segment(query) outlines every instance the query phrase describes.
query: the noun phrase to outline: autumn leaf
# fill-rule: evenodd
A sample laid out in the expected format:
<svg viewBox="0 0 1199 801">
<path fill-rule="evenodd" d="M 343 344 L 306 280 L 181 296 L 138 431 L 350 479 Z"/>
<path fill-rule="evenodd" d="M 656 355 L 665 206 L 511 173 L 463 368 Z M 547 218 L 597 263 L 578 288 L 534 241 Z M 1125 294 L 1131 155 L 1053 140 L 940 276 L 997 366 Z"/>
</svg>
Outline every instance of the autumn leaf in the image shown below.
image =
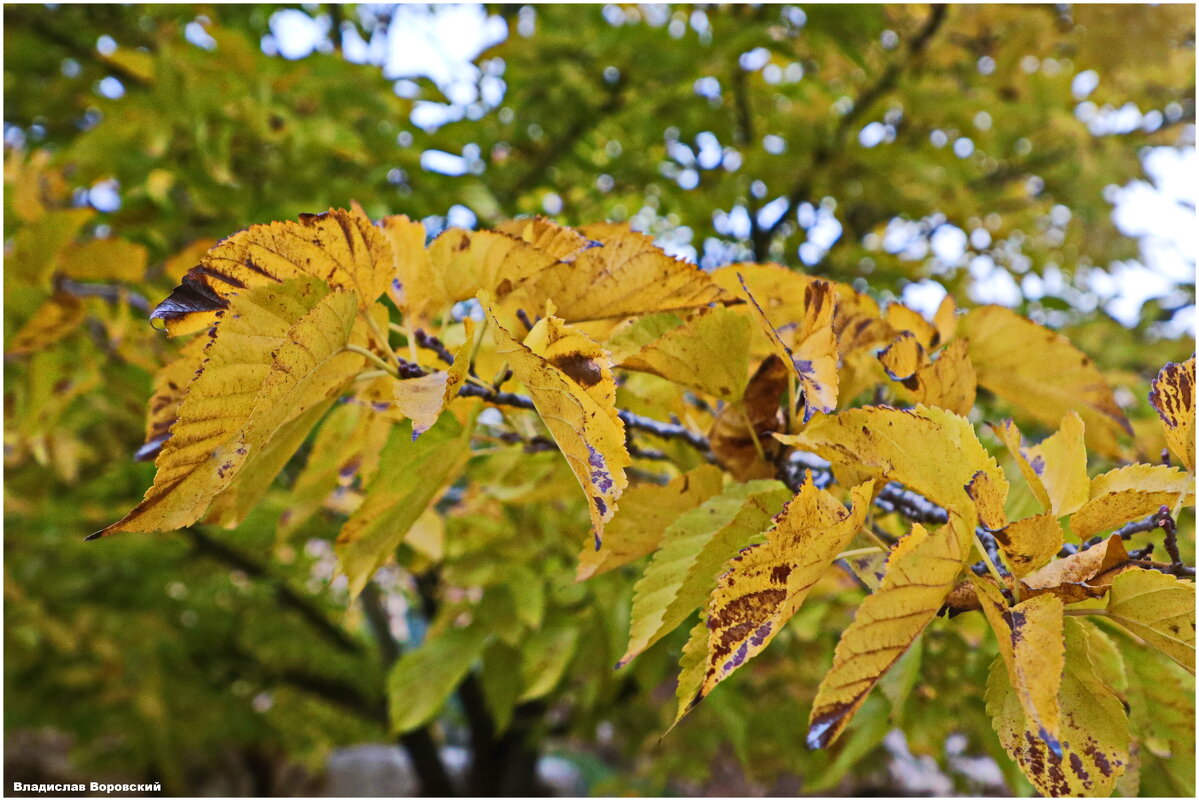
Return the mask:
<svg viewBox="0 0 1199 801">
<path fill-rule="evenodd" d="M 1154 570 L 1129 570 L 1115 577 L 1112 582 L 1106 609 L 1107 617 L 1117 622 L 1178 663 L 1193 675 L 1195 671 L 1195 584 Z"/>
<path fill-rule="evenodd" d="M 468 318 L 464 322 L 466 339 L 454 355 L 454 360 L 448 370 L 438 370 L 419 377 L 400 380 L 393 382 L 393 400 L 396 411 L 413 420 L 412 435 L 417 438 L 434 424 L 448 404 L 457 396 L 459 388 L 466 378 L 474 342 L 474 321 Z"/>
<path fill-rule="evenodd" d="M 1085 423 L 1087 440 L 1094 448 L 1110 458 L 1119 459 L 1122 454 L 1117 439 L 1121 433 L 1133 433 L 1126 418 L 1115 401 L 1111 389 L 1093 362 L 1062 335 L 1029 321 L 1010 309 L 998 306 L 984 306 L 971 310 L 958 320 L 959 335 L 969 340 L 969 357 L 975 368 L 978 383 L 1045 424 L 1054 425 L 1069 411 L 1077 411 Z"/>
<path fill-rule="evenodd" d="M 81 300 L 65 292 L 56 292 L 39 306 L 13 337 L 8 351 L 9 355 L 24 356 L 49 347 L 76 330 L 86 318 L 86 308 Z"/>
<path fill-rule="evenodd" d="M 973 409 L 976 395 L 976 378 L 974 369 L 967 354 L 967 342 L 963 339 L 957 339 L 941 350 L 932 362 L 919 365 L 911 375 L 899 382 L 919 404 L 943 408 L 963 416 Z"/>
<path fill-rule="evenodd" d="M 679 516 L 663 533 L 661 543 L 634 589 L 628 646 L 617 664 L 621 667 L 679 625 L 703 602 L 724 565 L 766 527 L 789 494 L 784 485 L 771 479 L 736 485 Z"/>
<path fill-rule="evenodd" d="M 178 416 L 178 409 L 190 383 L 199 373 L 204 362 L 208 341 L 202 338 L 195 338 L 186 342 L 173 360 L 158 370 L 154 377 L 153 394 L 148 402 L 144 444 L 133 457 L 139 461 L 150 461 L 155 459 L 170 435 L 170 430 Z"/>
<path fill-rule="evenodd" d="M 1169 363 L 1163 367 L 1152 383 L 1149 400 L 1160 416 L 1169 448 L 1187 470 L 1195 471 L 1195 358 L 1193 355 L 1186 363 Z"/>
<path fill-rule="evenodd" d="M 835 741 L 881 677 L 902 655 L 938 612 L 965 565 L 972 529 L 960 515 L 951 511 L 950 522 L 931 535 L 919 524 L 892 549 L 883 581 L 878 590 L 866 598 L 838 642 L 832 666 L 821 682 L 811 712 L 807 741 L 810 748 L 823 748 Z"/>
<path fill-rule="evenodd" d="M 555 259 L 563 259 L 580 250 L 594 245 L 593 241 L 576 230 L 559 224 L 540 216 L 503 221 L 495 226 L 494 230 L 517 238 L 548 254 Z"/>
<path fill-rule="evenodd" d="M 959 510 L 974 509 L 974 503 L 965 488 L 981 470 L 994 491 L 1006 497 L 1007 480 L 999 466 L 982 445 L 968 420 L 945 410 L 917 405 L 913 410 L 899 410 L 884 406 L 851 409 L 813 421 L 800 435 L 777 436 L 781 442 L 814 452 L 830 461 L 879 469 L 889 479 L 898 481 L 943 507 Z"/>
<path fill-rule="evenodd" d="M 1070 527 L 1073 534 L 1083 540 L 1098 532 L 1114 528 L 1132 520 L 1153 514 L 1163 505 L 1172 507 L 1180 500 L 1187 505 L 1195 504 L 1194 480 L 1187 472 L 1163 465 L 1131 464 L 1095 477 L 1091 482 L 1090 499 L 1070 517 Z"/>
<path fill-rule="evenodd" d="M 117 238 L 92 240 L 67 247 L 59 254 L 58 267 L 63 274 L 75 279 L 87 281 L 115 281 L 127 283 L 137 283 L 145 280 L 148 254 L 145 246 Z"/>
<path fill-rule="evenodd" d="M 357 310 L 355 293 L 332 291 L 322 282 L 301 277 L 234 296 L 224 319 L 206 349 L 201 373 L 189 384 L 170 433 L 157 458 L 155 480 L 142 502 L 123 518 L 92 537 L 123 531 L 170 531 L 198 521 L 214 497 L 232 483 L 254 449 L 263 447 L 281 426 L 337 393 L 354 375 L 363 362 L 362 356 L 342 350 L 350 337 Z"/>
<path fill-rule="evenodd" d="M 895 332 L 908 332 L 912 334 L 916 341 L 924 350 L 930 350 L 940 344 L 940 331 L 922 315 L 918 312 L 900 302 L 893 302 L 887 306 L 884 319 Z"/>
<path fill-rule="evenodd" d="M 965 486 L 966 493 L 975 504 L 980 524 L 991 532 L 1002 529 L 1008 525 L 1005 509 L 1008 487 L 1006 480 L 1002 473 L 998 474 L 978 469 Z"/>
<path fill-rule="evenodd" d="M 1108 797 L 1129 762 L 1129 740 L 1128 721 L 1121 701 L 1114 691 L 1100 680 L 1093 665 L 1088 632 L 1079 621 L 1067 618 L 1064 626 L 1066 659 L 1058 699 L 1061 712 L 1060 754 L 1038 735 L 1035 722 L 1030 726 L 1025 717 L 1020 698 L 1008 679 L 1003 657 L 997 657 L 992 666 L 987 686 L 987 711 L 1003 746 L 1018 764 L 1040 794 L 1049 797 L 1078 796 Z"/>
<path fill-rule="evenodd" d="M 700 310 L 690 319 L 660 336 L 620 362 L 622 368 L 648 372 L 698 391 L 730 401 L 740 399 L 747 381 L 750 333 L 750 319 L 733 311 L 718 307 Z"/>
<path fill-rule="evenodd" d="M 1022 595 L 1029 596 L 1050 593 L 1057 595 L 1066 603 L 1073 603 L 1104 595 L 1118 573 L 1131 567 L 1122 539 L 1117 535 L 1113 535 L 1103 542 L 1069 556 L 1052 561 L 1022 579 Z"/>
<path fill-rule="evenodd" d="M 1059 430 L 1038 444 L 1023 448 L 1020 431 L 1010 419 L 991 427 L 998 438 L 1005 444 L 1043 509 L 1057 517 L 1073 514 L 1090 498 L 1091 482 L 1087 474 L 1087 458 L 1084 439 L 1084 422 L 1077 412 L 1071 411 L 1062 418 Z"/>
<path fill-rule="evenodd" d="M 452 227 L 439 235 L 428 247 L 430 269 L 443 288 L 443 302 L 455 302 L 472 298 L 481 290 L 491 293 L 500 301 L 520 282 L 556 263 L 558 257 L 518 237 L 495 231 L 470 231 Z M 539 310 L 545 306 L 533 306 L 533 310 Z"/>
<path fill-rule="evenodd" d="M 916 334 L 909 331 L 903 331 L 878 354 L 878 359 L 891 379 L 900 382 L 911 378 L 921 368 L 930 363 L 924 348 Z"/>
<path fill-rule="evenodd" d="M 802 391 L 803 420 L 806 424 L 818 410 L 828 414 L 835 409 L 838 391 L 838 355 L 836 335 L 833 329 L 833 319 L 835 311 L 835 296 L 831 285 L 826 282 L 814 282 L 806 287 L 804 299 L 804 317 L 795 332 L 792 347 L 786 344 L 764 310 L 753 297 L 742 278 L 743 290 L 749 301 L 749 306 L 767 337 L 773 352 L 794 375 Z M 797 410 L 801 401 L 798 397 L 796 403 Z"/>
<path fill-rule="evenodd" d="M 319 279 L 333 289 L 354 291 L 360 309 L 366 309 L 382 294 L 391 280 L 393 268 L 390 248 L 382 232 L 361 216 L 342 210 L 332 210 L 319 214 L 302 215 L 298 222 L 288 221 L 252 226 L 222 241 L 202 257 L 199 265 L 190 270 L 169 297 L 155 308 L 150 319 L 161 319 L 172 336 L 198 331 L 216 322 L 218 312 L 229 308 L 231 296 L 248 289 L 279 284 L 291 279 L 306 277 Z"/>
<path fill-rule="evenodd" d="M 1049 562 L 1061 549 L 1063 541 L 1063 530 L 1059 521 L 1049 512 L 1008 523 L 1006 526 L 993 531 L 993 535 L 1002 552 L 1011 571 L 1017 578 L 1022 578 Z"/>
<path fill-rule="evenodd" d="M 593 537 L 588 536 L 579 556 L 576 580 L 580 581 L 609 571 L 656 551 L 667 527 L 685 512 L 698 506 L 721 492 L 722 472 L 713 465 L 702 465 L 673 479 L 667 485 L 644 484 L 629 488 L 621 498 L 619 510 L 606 525 L 604 547 L 598 550 L 594 548 Z"/>
<path fill-rule="evenodd" d="M 688 640 L 684 646 L 680 661 L 680 672 L 676 689 L 677 708 L 675 718 L 669 729 L 673 729 L 692 708 L 701 690 L 707 668 L 709 636 L 706 615 L 702 614 L 690 632 Z"/>
<path fill-rule="evenodd" d="M 724 467 L 739 481 L 773 477 L 777 471 L 773 462 L 780 449 L 779 443 L 767 434 L 781 429 L 780 399 L 787 387 L 787 369 L 779 357 L 772 355 L 762 362 L 747 384 L 740 402 L 726 404 L 718 410 L 709 433 L 709 440 L 713 453 Z"/>
<path fill-rule="evenodd" d="M 648 238 L 629 230 L 607 238 L 597 246 L 581 250 L 571 259 L 556 262 L 532 274 L 517 286 L 504 304 L 535 311 L 544 308 L 546 301 L 554 302 L 557 316 L 569 322 L 627 317 L 657 312 L 698 308 L 726 297 L 705 272 L 694 265 L 672 258 L 653 245 Z"/>
<path fill-rule="evenodd" d="M 464 426 L 451 415 L 445 415 L 419 439 L 412 438 L 410 422 L 394 426 L 380 458 L 380 468 L 366 489 L 362 503 L 343 526 L 337 538 L 335 548 L 342 571 L 348 578 L 351 597 L 357 596 L 377 569 L 391 557 L 413 524 L 464 467 L 468 456 L 473 422 Z"/>
<path fill-rule="evenodd" d="M 1064 608 L 1061 600 L 1052 595 L 1036 596 L 1010 607 L 993 583 L 970 576 L 985 615 L 996 636 L 1001 656 L 1007 668 L 1008 676 L 1030 729 L 1056 756 L 1062 753 L 1059 739 L 1061 713 L 1058 699 L 1065 662 L 1064 629 Z"/>
<path fill-rule="evenodd" d="M 708 634 L 706 668 L 699 691 L 690 701 L 691 708 L 709 694 L 714 687 L 763 650 L 801 606 L 810 591 L 861 526 L 869 507 L 872 485 L 868 482 L 852 489 L 852 509 L 848 509 L 827 491 L 817 489 L 809 472 L 798 492 L 774 518 L 774 527 L 767 535 L 766 542 L 746 548 L 729 562 L 706 606 Z"/>
<path fill-rule="evenodd" d="M 609 355 L 593 341 L 555 317 L 548 317 L 538 323 L 527 339 L 528 345 L 518 343 L 496 319 L 488 297 L 481 293 L 481 300 L 490 320 L 498 353 L 507 360 L 516 380 L 527 387 L 538 413 L 566 458 L 587 497 L 597 549 L 601 545 L 604 526 L 616 511 L 617 501 L 628 483 L 624 469 L 632 463 L 625 445 L 624 425 L 615 409 L 615 383 L 612 376 Z"/>
</svg>

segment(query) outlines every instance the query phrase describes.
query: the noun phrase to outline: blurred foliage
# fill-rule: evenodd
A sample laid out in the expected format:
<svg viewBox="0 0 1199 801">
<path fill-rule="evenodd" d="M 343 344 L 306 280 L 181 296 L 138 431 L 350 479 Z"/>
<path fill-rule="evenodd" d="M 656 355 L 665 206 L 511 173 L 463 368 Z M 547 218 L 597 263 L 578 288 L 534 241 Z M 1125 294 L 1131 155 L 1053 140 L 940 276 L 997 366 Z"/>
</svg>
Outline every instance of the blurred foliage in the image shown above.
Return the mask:
<svg viewBox="0 0 1199 801">
<path fill-rule="evenodd" d="M 538 211 L 567 224 L 626 219 L 709 267 L 740 260 L 772 260 L 867 288 L 883 300 L 930 276 L 961 301 L 976 289 L 968 260 L 987 255 L 1002 273 L 1062 276 L 1051 295 L 1020 298 L 1018 311 L 1064 330 L 1104 371 L 1138 434 L 1139 458 L 1156 461 L 1164 442 L 1145 389 L 1161 363 L 1186 360 L 1193 342 L 1158 337 L 1158 323 L 1193 312 L 1193 283 L 1182 283 L 1127 329 L 1096 308 L 1091 276 L 1138 255 L 1138 244 L 1114 227 L 1108 189 L 1140 177 L 1143 148 L 1193 142 L 1194 17 L 1188 6 L 971 6 L 495 7 L 510 35 L 476 59 L 477 100 L 459 107 L 428 77 L 401 96 L 377 66 L 344 59 L 343 42 L 379 39 L 406 17 L 384 8 L 304 7 L 340 34 L 297 62 L 266 54 L 276 6 L 5 6 L 5 730 L 52 728 L 72 733 L 79 769 L 162 781 L 170 792 L 190 792 L 221 756 L 236 748 L 319 769 L 330 748 L 385 737 L 386 651 L 366 609 L 346 606 L 345 586 L 329 582 L 338 516 L 322 512 L 283 536 L 275 534 L 284 495 L 271 494 L 235 534 L 125 535 L 98 547 L 79 540 L 138 502 L 154 471 L 129 459 L 140 443 L 153 374 L 175 351 L 144 319 L 212 241 L 248 225 L 358 201 L 372 217 L 403 212 L 439 231 L 456 206 L 483 225 Z M 943 746 L 950 733 L 965 736 L 964 753 L 1003 755 L 981 707 L 989 660 L 974 657 L 984 626 L 934 624 L 921 639 L 924 670 L 909 692 L 875 693 L 834 752 L 805 750 L 801 721 L 861 592 L 846 579 L 812 600 L 752 670 L 741 671 L 668 737 L 675 666 L 685 635 L 676 631 L 619 674 L 610 669 L 625 645 L 634 570 L 573 584 L 576 541 L 560 533 L 585 529 L 586 509 L 556 455 L 472 461 L 471 484 L 505 489 L 504 503 L 433 524 L 425 547 L 444 541 L 443 580 L 470 588 L 433 617 L 470 607 L 501 639 L 483 654 L 483 690 L 493 699 L 515 691 L 486 677 L 514 670 L 511 647 L 537 632 L 567 632 L 538 640 L 560 679 L 515 709 L 531 741 L 602 758 L 587 771 L 592 792 L 694 792 L 733 764 L 733 795 L 798 773 L 807 792 L 890 787 L 881 744 L 893 721 L 920 720 L 910 749 L 933 757 L 961 791 L 978 791 Z M 430 555 L 407 545 L 378 583 L 399 639 L 419 641 L 428 622 L 414 579 Z M 1091 133 L 1073 83 L 1087 69 L 1101 80 L 1086 100 L 1096 115 L 1136 104 L 1146 122 L 1121 133 Z M 467 744 L 470 710 L 452 704 L 434 731 L 440 741 Z M 967 242 L 961 259 L 947 264 L 930 252 L 929 241 L 952 228 Z M 462 176 L 426 170 L 429 149 L 461 158 Z M 420 127 L 408 115 L 432 104 L 456 121 Z M 1174 781 L 1144 757 L 1142 791 Z M 500 81 L 504 95 L 492 105 L 482 85 Z M 19 334 L 52 319 L 27 348 Z M 1009 768 L 1007 790 L 1029 789 Z"/>
</svg>

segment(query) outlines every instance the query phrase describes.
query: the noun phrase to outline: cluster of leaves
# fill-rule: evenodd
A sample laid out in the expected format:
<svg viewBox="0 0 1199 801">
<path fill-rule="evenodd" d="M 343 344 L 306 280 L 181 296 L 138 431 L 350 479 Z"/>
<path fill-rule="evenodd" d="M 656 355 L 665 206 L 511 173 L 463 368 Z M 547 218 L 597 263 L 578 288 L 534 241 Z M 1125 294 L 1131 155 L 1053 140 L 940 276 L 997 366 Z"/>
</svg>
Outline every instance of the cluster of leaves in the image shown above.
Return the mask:
<svg viewBox="0 0 1199 801">
<path fill-rule="evenodd" d="M 595 792 L 700 793 L 731 770 L 759 782 L 800 774 L 805 792 L 890 787 L 881 740 L 899 725 L 913 753 L 934 758 L 961 791 L 981 789 L 958 771 L 946 737 L 964 735 L 966 753 L 994 755 L 1012 792 L 1028 791 L 993 732 L 984 697 L 993 650 L 983 614 L 934 619 L 878 684 L 833 749 L 806 750 L 804 716 L 862 599 L 859 580 L 832 569 L 749 670 L 739 670 L 661 742 L 676 713 L 667 701 L 690 625 L 679 625 L 617 672 L 610 667 L 691 605 L 696 577 L 681 591 L 629 635 L 636 583 L 661 538 L 624 545 L 633 530 L 667 531 L 677 517 L 656 482 L 713 482 L 712 450 L 752 497 L 766 520 L 801 488 L 800 466 L 844 502 L 825 462 L 777 444 L 777 400 L 793 381 L 765 340 L 735 273 L 723 273 L 720 288 L 744 300 L 687 333 L 749 339 L 752 355 L 706 366 L 699 387 L 667 388 L 680 339 L 640 352 L 693 313 L 678 309 L 619 344 L 604 329 L 586 332 L 624 366 L 615 368 L 621 422 L 632 432 L 628 481 L 598 552 L 586 527 L 592 513 L 574 472 L 532 412 L 533 393 L 496 392 L 511 415 L 477 417 L 464 470 L 408 531 L 394 557 L 402 569 L 380 571 L 348 610 L 341 582 L 328 583 L 332 540 L 358 505 L 378 460 L 341 480 L 342 434 L 384 442 L 401 412 L 364 434 L 362 403 L 336 403 L 234 533 L 196 526 L 173 538 L 116 537 L 97 549 L 77 540 L 138 503 L 153 467 L 127 458 L 142 440 L 151 459 L 170 423 L 170 405 L 145 422 L 144 398 L 170 387 L 153 376 L 176 352 L 143 318 L 220 237 L 252 221 L 281 220 L 357 198 L 373 218 L 401 209 L 437 234 L 451 205 L 465 206 L 487 225 L 561 204 L 559 221 L 626 220 L 667 244 L 692 243 L 706 268 L 750 258 L 788 263 L 835 218 L 841 234 L 809 271 L 845 280 L 883 304 L 909 281 L 935 275 L 960 302 L 974 295 L 972 271 L 887 245 L 888 220 L 898 213 L 924 243 L 954 226 L 971 235 L 966 258 L 989 257 L 1027 290 L 1044 274 L 1044 297 L 1029 290 L 1016 309 L 1054 327 L 1095 358 L 1136 435 L 1132 440 L 1082 407 L 1092 476 L 1128 460 L 1158 462 L 1166 437 L 1145 393 L 1158 364 L 1186 361 L 1192 342 L 1153 339 L 1154 324 L 1188 302 L 1189 284 L 1126 330 L 1084 304 L 1089 277 L 1136 251 L 1115 227 L 1104 189 L 1139 177 L 1144 146 L 1179 144 L 1193 118 L 1193 21 L 1184 7 L 635 7 L 501 7 L 510 35 L 476 60 L 480 79 L 504 86 L 499 107 L 463 108 L 443 83 L 413 78 L 398 96 L 376 65 L 350 62 L 351 31 L 386 40 L 387 8 L 304 7 L 331 22 L 322 52 L 291 62 L 266 53 L 276 6 L 63 6 L 5 7 L 6 683 L 6 730 L 52 727 L 77 737 L 73 758 L 86 770 L 136 771 L 185 795 L 199 787 L 194 770 L 241 749 L 321 766 L 331 747 L 380 738 L 385 670 L 395 653 L 386 622 L 406 649 L 470 620 L 482 657 L 466 670 L 430 658 L 412 662 L 392 696 L 449 698 L 436 722 L 403 735 L 410 754 L 428 753 L 428 741 L 468 743 L 481 761 L 508 764 L 512 752 L 485 749 L 487 737 L 572 750 Z M 1194 725 L 1172 689 L 1190 677 L 1124 650 L 1126 671 L 1103 677 L 1130 704 L 1142 795 L 1187 795 L 1192 783 L 1172 755 Z M 921 338 L 891 348 L 885 366 L 858 352 L 874 377 L 842 375 L 837 406 L 912 402 L 956 356 Z M 449 372 L 474 315 L 479 376 L 499 369 L 491 328 L 469 302 L 448 319 L 432 300 L 413 355 L 406 330 L 392 338 L 420 371 Z M 941 523 L 941 513 L 876 480 L 870 522 L 890 538 Z M 978 385 L 971 420 L 1003 420 L 1028 389 L 1000 390 L 1003 372 L 968 351 Z M 1021 479 L 1021 462 L 982 427 L 981 439 L 1010 476 L 1008 519 L 1018 522 L 1048 509 Z M 1165 122 L 1111 135 L 1089 131 L 1084 106 L 1098 114 L 1132 104 Z M 784 310 L 745 268 L 746 284 L 772 324 L 805 320 L 800 286 Z M 1069 397 L 1053 415 L 1024 407 L 1019 427 L 1035 442 L 1064 427 Z M 443 175 L 423 165 L 429 148 L 468 159 L 466 175 Z M 865 577 L 882 572 L 880 550 L 839 560 Z M 492 306 L 517 341 L 527 336 L 495 287 Z M 1071 82 L 1083 70 L 1096 70 L 1100 83 L 1080 106 Z M 426 415 L 449 382 L 411 384 Z M 439 106 L 462 118 L 436 127 L 409 113 Z M 227 520 L 253 500 L 249 484 L 225 495 Z M 964 409 L 966 387 L 924 390 Z M 487 394 L 467 370 L 458 397 Z M 1120 529 L 1133 538 L 1161 530 L 1148 521 Z M 857 138 L 866 126 L 887 134 L 874 148 Z M 684 617 L 706 602 L 722 560 Z M 749 380 L 771 352 L 773 379 Z M 1003 574 L 998 540 L 978 532 Z M 727 410 L 740 396 L 755 425 Z M 1093 439 L 1113 430 L 1120 456 Z M 881 547 L 862 532 L 846 550 Z M 447 414 L 417 441 L 445 435 Z M 835 466 L 845 488 L 866 481 Z M 449 406 L 462 426 L 468 399 Z"/>
<path fill-rule="evenodd" d="M 429 515 L 466 516 L 490 489 L 460 480 L 489 441 L 540 444 L 561 452 L 583 493 L 593 529 L 577 567 L 584 579 L 653 554 L 634 590 L 628 646 L 618 668 L 700 612 L 682 657 L 677 720 L 769 644 L 838 562 L 870 590 L 839 642 L 813 702 L 806 742 L 815 749 L 830 745 L 939 612 L 983 611 L 999 645 L 987 691 L 987 710 L 1002 744 L 1040 793 L 1109 796 L 1121 781 L 1134 783 L 1143 749 L 1163 758 L 1190 752 L 1188 675 L 1194 675 L 1194 583 L 1176 545 L 1176 517 L 1194 502 L 1194 359 L 1162 368 L 1149 397 L 1177 465 L 1129 463 L 1091 478 L 1087 450 L 1124 461 L 1130 427 L 1099 370 L 1067 340 L 999 306 L 958 314 L 948 299 L 931 322 L 897 302 L 883 310 L 864 292 L 769 265 L 736 264 L 708 273 L 657 250 L 650 238 L 611 223 L 569 229 L 540 218 L 514 221 L 491 231 L 448 230 L 426 245 L 424 227 L 400 215 L 374 224 L 357 208 L 247 228 L 210 249 L 152 315 L 174 336 L 199 332 L 157 376 L 143 453 L 156 453 L 156 481 L 132 512 L 94 535 L 176 529 L 200 522 L 236 528 L 319 422 L 315 443 L 293 487 L 284 525 L 293 526 L 325 504 L 346 515 L 335 549 L 354 596 L 407 539 L 435 567 L 442 559 Z M 439 619 L 423 646 L 401 658 L 392 674 L 391 725 L 401 733 L 427 723 L 475 661 L 514 643 L 476 620 L 483 607 Z M 521 592 L 515 617 L 536 629 L 542 648 L 520 649 L 520 688 L 490 700 L 500 721 L 556 685 L 579 633 L 542 619 L 540 602 Z M 1058 432 L 1027 446 L 1012 419 L 992 427 L 1022 479 L 1018 490 L 967 419 L 981 386 L 1036 421 L 1061 420 Z M 696 450 L 705 462 L 658 484 L 648 466 L 677 461 L 646 442 Z M 1150 528 L 1165 529 L 1169 563 L 1126 552 L 1123 538 Z M 1145 695 L 1171 689 L 1169 729 Z M 858 405 L 881 394 L 915 406 Z M 621 393 L 638 400 L 639 413 L 620 408 Z M 970 569 L 974 551 L 983 559 L 982 576 Z M 437 686 L 422 682 L 436 664 Z"/>
</svg>

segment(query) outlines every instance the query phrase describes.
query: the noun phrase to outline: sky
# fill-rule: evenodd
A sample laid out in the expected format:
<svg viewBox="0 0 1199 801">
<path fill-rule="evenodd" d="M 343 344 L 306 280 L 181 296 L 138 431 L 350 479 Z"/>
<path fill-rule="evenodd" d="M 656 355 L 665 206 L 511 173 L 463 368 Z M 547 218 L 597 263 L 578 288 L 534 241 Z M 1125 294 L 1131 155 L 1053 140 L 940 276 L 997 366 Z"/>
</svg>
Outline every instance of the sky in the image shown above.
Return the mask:
<svg viewBox="0 0 1199 801">
<path fill-rule="evenodd" d="M 1089 271 L 1085 288 L 1069 288 L 1059 270 L 1017 278 L 983 255 L 966 262 L 968 244 L 987 246 L 971 238 L 987 237 L 985 230 L 967 232 L 945 221 L 932 220 L 934 235 L 926 236 L 930 221 L 893 220 L 879 244 L 883 249 L 917 260 L 932 258 L 933 271 L 966 267 L 974 279 L 969 292 L 974 302 L 1016 305 L 1022 295 L 1035 299 L 1045 294 L 1076 298 L 1085 307 L 1097 303 L 1126 326 L 1136 324 L 1144 301 L 1169 296 L 1180 282 L 1193 282 L 1199 237 L 1195 214 L 1199 191 L 1199 164 L 1194 146 L 1194 126 L 1190 126 L 1190 147 L 1148 147 L 1143 156 L 1145 177 L 1109 191 L 1115 223 L 1123 233 L 1140 240 L 1141 258 Z M 480 52 L 508 36 L 507 23 L 478 6 L 398 6 L 387 37 L 367 43 L 354 36 L 344 44 L 348 59 L 379 64 L 400 95 L 415 96 L 416 85 L 410 78 L 429 77 L 451 102 L 416 101 L 411 118 L 412 125 L 429 131 L 464 117 L 475 118 L 499 106 L 503 96 L 503 79 L 471 63 Z M 1143 113 L 1131 103 L 1119 108 L 1100 108 L 1086 99 L 1103 78 L 1093 71 L 1076 74 L 1073 83 L 1077 115 L 1095 135 L 1116 135 L 1140 128 L 1150 131 L 1164 123 L 1161 111 Z M 272 35 L 263 48 L 287 58 L 304 58 L 315 50 L 328 48 L 328 22 L 293 9 L 278 11 L 271 19 Z M 808 235 L 796 254 L 800 262 L 810 265 L 818 262 L 841 234 L 841 226 L 829 205 L 802 204 L 796 219 Z M 910 284 L 903 293 L 903 301 L 930 316 L 946 292 L 934 278 Z M 428 150 L 421 159 L 424 169 L 454 175 L 469 171 L 469 156 Z M 725 236 L 746 237 L 751 223 L 744 207 L 714 211 L 714 226 Z M 686 229 L 663 237 L 659 244 L 676 256 L 697 260 L 699 254 Z M 887 125 L 876 121 L 865 124 L 857 136 L 862 147 L 874 147 L 889 140 Z M 1194 307 L 1159 330 L 1165 336 L 1195 335 Z M 458 205 L 450 210 L 448 224 L 472 226 L 476 220 L 470 210 Z M 961 158 L 969 157 L 974 145 L 968 138 L 939 142 L 934 145 L 950 147 Z M 759 211 L 759 221 L 769 224 L 777 213 L 769 202 Z M 1064 227 L 1069 221 L 1069 209 L 1057 207 L 1050 216 Z M 518 32 L 534 23 L 533 14 L 522 13 L 515 22 Z M 553 214 L 560 199 L 546 195 L 546 212 Z M 990 125 L 981 112 L 976 125 Z M 694 158 L 704 160 L 703 148 Z"/>
</svg>

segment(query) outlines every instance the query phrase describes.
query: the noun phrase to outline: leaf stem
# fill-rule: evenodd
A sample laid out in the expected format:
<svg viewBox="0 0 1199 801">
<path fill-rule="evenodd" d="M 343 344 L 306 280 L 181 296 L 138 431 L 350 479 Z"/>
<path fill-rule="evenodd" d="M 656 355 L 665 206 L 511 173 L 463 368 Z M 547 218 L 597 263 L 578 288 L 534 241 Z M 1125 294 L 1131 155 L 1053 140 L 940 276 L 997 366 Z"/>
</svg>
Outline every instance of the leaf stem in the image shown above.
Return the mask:
<svg viewBox="0 0 1199 801">
<path fill-rule="evenodd" d="M 351 344 L 344 345 L 342 350 L 356 353 L 364 357 L 381 368 L 391 376 L 398 378 L 398 368 L 388 364 L 385 360 L 373 352 L 365 348 Z"/>
<path fill-rule="evenodd" d="M 397 360 L 396 355 L 391 347 L 386 334 L 381 330 L 368 309 L 360 313 L 365 320 L 368 326 L 379 342 L 381 346 L 391 359 L 393 365 Z"/>
<path fill-rule="evenodd" d="M 989 572 L 1000 588 L 1007 586 L 1000 573 L 983 544 L 979 538 L 976 531 L 973 536 L 975 547 L 981 555 Z M 1018 589 L 1014 588 L 1013 593 L 1019 603 Z"/>
<path fill-rule="evenodd" d="M 841 552 L 834 557 L 833 561 L 867 555 L 879 552 L 887 552 L 877 546 L 870 546 Z"/>
</svg>

